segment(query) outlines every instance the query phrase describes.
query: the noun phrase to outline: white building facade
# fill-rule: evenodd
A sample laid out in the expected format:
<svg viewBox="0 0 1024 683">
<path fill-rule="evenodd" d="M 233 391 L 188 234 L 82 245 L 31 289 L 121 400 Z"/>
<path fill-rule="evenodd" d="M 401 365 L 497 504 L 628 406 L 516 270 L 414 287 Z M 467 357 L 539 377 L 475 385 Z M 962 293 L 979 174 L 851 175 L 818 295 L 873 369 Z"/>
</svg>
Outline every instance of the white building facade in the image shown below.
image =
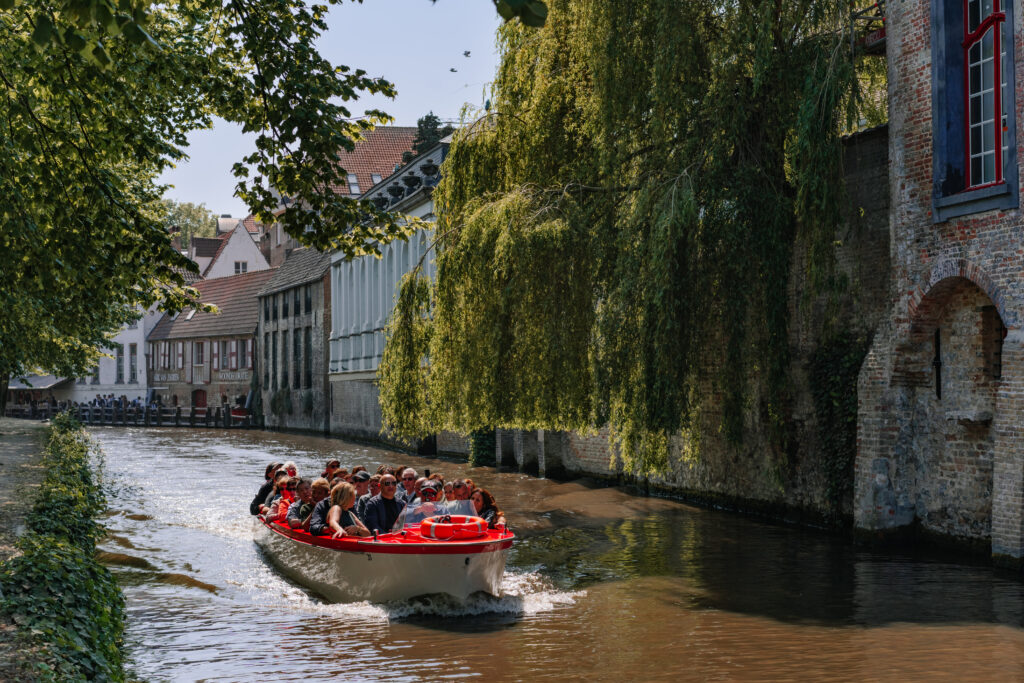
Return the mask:
<svg viewBox="0 0 1024 683">
<path fill-rule="evenodd" d="M 382 421 L 376 377 L 385 344 L 384 329 L 393 308 L 400 280 L 422 261 L 424 274 L 433 279 L 436 268 L 431 248 L 434 230 L 417 231 L 408 241 L 395 241 L 383 246 L 381 258 L 366 256 L 349 260 L 339 253 L 331 257 L 331 318 L 329 379 L 330 385 L 330 431 L 334 434 L 371 439 L 381 439 Z M 371 188 L 364 196 L 385 209 L 431 222 L 435 221 L 432 191 L 440 177 L 439 167 L 447 151 L 447 143 L 442 143 L 417 157 L 390 177 Z"/>
</svg>

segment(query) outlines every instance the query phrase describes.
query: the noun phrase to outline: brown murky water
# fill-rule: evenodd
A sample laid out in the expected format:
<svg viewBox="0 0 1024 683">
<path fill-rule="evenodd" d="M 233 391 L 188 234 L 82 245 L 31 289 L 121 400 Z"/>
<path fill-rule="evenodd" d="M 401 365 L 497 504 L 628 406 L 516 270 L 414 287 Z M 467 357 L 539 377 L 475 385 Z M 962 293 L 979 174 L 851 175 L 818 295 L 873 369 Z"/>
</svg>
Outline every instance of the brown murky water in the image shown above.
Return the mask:
<svg viewBox="0 0 1024 683">
<path fill-rule="evenodd" d="M 270 459 L 294 459 L 303 473 L 316 473 L 329 457 L 346 464 L 406 463 L 454 477 L 468 473 L 464 463 L 420 458 L 330 439 L 260 432 L 118 429 L 94 429 L 106 452 L 105 474 L 111 509 L 103 556 L 124 586 L 128 604 L 128 644 L 136 675 L 150 681 L 426 680 L 468 678 L 497 681 L 546 679 L 639 680 L 1024 680 L 1024 583 L 984 567 L 935 558 L 871 553 L 826 535 L 640 496 L 585 480 L 559 483 L 479 467 L 471 477 L 494 493 L 520 538 L 510 554 L 502 597 L 478 596 L 461 605 L 438 597 L 395 604 L 328 604 L 269 569 L 252 540 L 253 525 L 246 508 Z"/>
</svg>

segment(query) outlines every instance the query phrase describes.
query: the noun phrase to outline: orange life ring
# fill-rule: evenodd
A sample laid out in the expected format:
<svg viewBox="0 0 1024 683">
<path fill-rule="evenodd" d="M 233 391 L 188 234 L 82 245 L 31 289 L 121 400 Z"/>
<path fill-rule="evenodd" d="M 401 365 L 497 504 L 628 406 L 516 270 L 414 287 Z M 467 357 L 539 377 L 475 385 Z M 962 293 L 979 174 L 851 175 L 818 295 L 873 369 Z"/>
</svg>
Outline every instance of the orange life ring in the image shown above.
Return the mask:
<svg viewBox="0 0 1024 683">
<path fill-rule="evenodd" d="M 421 521 L 420 536 L 441 540 L 457 540 L 477 538 L 486 534 L 488 526 L 486 521 L 479 517 L 456 515 L 431 516 Z"/>
</svg>

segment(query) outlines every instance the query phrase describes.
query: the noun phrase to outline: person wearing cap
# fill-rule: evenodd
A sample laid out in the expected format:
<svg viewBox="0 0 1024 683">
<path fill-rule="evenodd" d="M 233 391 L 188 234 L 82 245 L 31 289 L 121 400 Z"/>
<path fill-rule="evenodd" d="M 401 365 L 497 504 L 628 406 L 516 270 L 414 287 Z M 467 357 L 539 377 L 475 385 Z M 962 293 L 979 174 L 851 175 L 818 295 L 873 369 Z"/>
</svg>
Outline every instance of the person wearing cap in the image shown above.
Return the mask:
<svg viewBox="0 0 1024 683">
<path fill-rule="evenodd" d="M 363 519 L 365 510 L 365 502 L 364 498 L 368 495 L 369 488 L 370 474 L 365 469 L 352 473 L 350 480 L 356 491 L 356 500 L 354 510 L 355 514 L 359 519 Z"/>
<path fill-rule="evenodd" d="M 330 481 L 333 476 L 334 472 L 340 469 L 340 461 L 336 459 L 332 459 L 327 462 L 321 476 L 329 481 Z"/>
<path fill-rule="evenodd" d="M 379 494 L 373 497 L 366 503 L 364 523 L 371 532 L 375 531 L 379 533 L 389 533 L 405 504 L 397 498 L 396 492 L 397 486 L 396 478 L 391 474 L 384 474 L 381 479 L 381 489 Z"/>
<path fill-rule="evenodd" d="M 282 467 L 282 463 L 278 462 L 273 462 L 265 468 L 265 482 L 250 504 L 250 514 L 255 515 L 260 515 L 260 505 L 263 504 L 274 487 L 274 474 Z"/>
</svg>

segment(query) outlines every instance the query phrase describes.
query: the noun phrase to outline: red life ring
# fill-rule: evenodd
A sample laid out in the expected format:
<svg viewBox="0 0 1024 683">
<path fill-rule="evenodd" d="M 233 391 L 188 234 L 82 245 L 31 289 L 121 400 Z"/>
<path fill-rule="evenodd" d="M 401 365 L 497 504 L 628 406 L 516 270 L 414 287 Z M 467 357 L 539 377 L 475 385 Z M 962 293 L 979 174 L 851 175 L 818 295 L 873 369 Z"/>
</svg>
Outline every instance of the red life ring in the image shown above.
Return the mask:
<svg viewBox="0 0 1024 683">
<path fill-rule="evenodd" d="M 441 540 L 457 540 L 477 538 L 486 534 L 488 523 L 480 517 L 455 515 L 444 515 L 440 516 L 429 517 L 421 521 L 420 528 L 420 536 Z"/>
</svg>

